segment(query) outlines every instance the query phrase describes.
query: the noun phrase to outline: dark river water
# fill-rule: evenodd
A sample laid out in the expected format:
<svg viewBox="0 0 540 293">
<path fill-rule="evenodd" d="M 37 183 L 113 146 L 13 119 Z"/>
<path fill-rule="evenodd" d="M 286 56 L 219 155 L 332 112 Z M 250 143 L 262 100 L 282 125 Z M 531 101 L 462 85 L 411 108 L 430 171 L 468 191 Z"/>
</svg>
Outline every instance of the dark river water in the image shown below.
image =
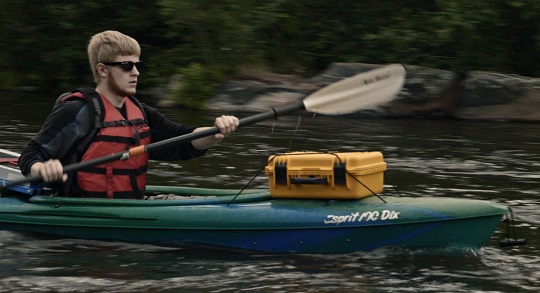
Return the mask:
<svg viewBox="0 0 540 293">
<path fill-rule="evenodd" d="M 266 177 L 260 173 L 269 155 L 292 151 L 382 151 L 388 164 L 387 175 L 394 186 L 385 181 L 386 193 L 395 194 L 396 188 L 403 196 L 471 198 L 494 201 L 511 207 L 515 215 L 517 236 L 527 240 L 527 245 L 516 247 L 499 247 L 499 240 L 505 236 L 503 223 L 482 250 L 419 250 L 383 248 L 370 252 L 335 255 L 286 255 L 187 247 L 175 248 L 96 241 L 46 238 L 40 236 L 0 231 L 0 292 L 540 292 L 540 124 L 501 122 L 470 122 L 443 120 L 369 120 L 324 116 L 314 116 L 305 113 L 242 128 L 202 158 L 186 162 L 152 163 L 149 184 L 160 184 L 240 188 L 252 180 L 250 187 L 267 187 Z M 39 128 L 51 108 L 54 97 L 46 101 L 0 93 L 0 148 L 19 152 Z M 174 121 L 208 125 L 217 113 L 164 110 Z M 237 113 L 240 118 L 249 115 Z"/>
</svg>

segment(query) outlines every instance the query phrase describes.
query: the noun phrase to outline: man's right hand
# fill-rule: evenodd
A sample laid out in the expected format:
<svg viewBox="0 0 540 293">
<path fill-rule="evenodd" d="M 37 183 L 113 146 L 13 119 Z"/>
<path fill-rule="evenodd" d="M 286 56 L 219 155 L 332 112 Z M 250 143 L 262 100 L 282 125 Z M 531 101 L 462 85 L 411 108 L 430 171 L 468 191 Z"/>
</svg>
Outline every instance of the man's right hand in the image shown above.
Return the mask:
<svg viewBox="0 0 540 293">
<path fill-rule="evenodd" d="M 67 179 L 67 174 L 63 174 L 63 167 L 59 160 L 52 159 L 45 162 L 41 162 L 35 163 L 31 166 L 31 175 L 34 176 L 38 175 L 41 176 L 43 181 L 48 182 L 60 181 L 65 182 Z"/>
</svg>

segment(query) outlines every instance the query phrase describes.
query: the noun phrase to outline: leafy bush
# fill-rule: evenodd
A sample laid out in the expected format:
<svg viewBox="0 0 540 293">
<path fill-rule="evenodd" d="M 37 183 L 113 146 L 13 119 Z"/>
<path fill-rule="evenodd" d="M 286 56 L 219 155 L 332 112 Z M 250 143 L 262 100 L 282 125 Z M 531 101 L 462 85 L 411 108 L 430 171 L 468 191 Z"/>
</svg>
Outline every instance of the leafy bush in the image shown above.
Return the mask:
<svg viewBox="0 0 540 293">
<path fill-rule="evenodd" d="M 216 66 L 204 66 L 198 63 L 193 63 L 179 70 L 178 78 L 175 80 L 176 86 L 171 87 L 168 99 L 174 100 L 178 104 L 189 108 L 200 109 L 204 109 L 205 104 L 205 100 L 212 97 L 216 89 L 222 81 L 223 75 L 222 71 Z"/>
</svg>

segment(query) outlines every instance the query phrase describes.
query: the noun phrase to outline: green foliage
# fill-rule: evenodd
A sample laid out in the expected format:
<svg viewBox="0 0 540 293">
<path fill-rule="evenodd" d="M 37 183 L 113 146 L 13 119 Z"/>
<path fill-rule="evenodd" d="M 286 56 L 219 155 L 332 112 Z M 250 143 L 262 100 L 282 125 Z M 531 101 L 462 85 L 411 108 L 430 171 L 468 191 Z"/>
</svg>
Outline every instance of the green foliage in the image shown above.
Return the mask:
<svg viewBox="0 0 540 293">
<path fill-rule="evenodd" d="M 111 1 L 105 0 L 80 0 L 75 4 L 65 3 L 61 4 L 57 1 L 47 0 L 39 1 L 21 0 L 17 1 L 1 0 L 0 9 L 3 13 L 3 28 L 0 36 L 1 52 L 4 68 L 18 77 L 19 85 L 30 85 L 49 90 L 80 85 L 87 85 L 92 84 L 92 76 L 89 70 L 86 52 L 86 46 L 91 36 L 96 33 L 108 29 L 113 29 L 121 31 L 138 39 L 144 47 L 147 41 L 160 41 L 154 36 L 159 30 L 151 29 L 155 24 L 158 28 L 160 22 L 156 17 L 158 8 L 153 0 L 141 0 L 136 2 L 124 0 Z"/>
<path fill-rule="evenodd" d="M 418 1 L 274 0 L 143 0 L 137 1 L 81 0 L 74 4 L 61 4 L 57 1 L 0 0 L 0 14 L 3 21 L 0 33 L 0 64 L 3 89 L 29 85 L 58 91 L 93 83 L 86 57 L 86 45 L 91 35 L 110 28 L 126 33 L 139 41 L 143 50 L 142 58 L 149 65 L 142 79 L 142 86 L 164 86 L 172 76 L 180 72 L 183 76 L 184 90 L 176 95 L 186 102 L 187 96 L 198 97 L 190 105 L 202 104 L 201 98 L 210 96 L 221 79 L 234 75 L 241 67 L 264 68 L 283 73 L 309 75 L 317 74 L 332 62 L 405 63 L 451 70 L 464 74 L 471 70 L 489 70 L 533 76 L 540 76 L 540 0 L 436 0 Z"/>
<path fill-rule="evenodd" d="M 174 81 L 175 85 L 170 90 L 170 95 L 168 98 L 175 101 L 179 105 L 195 109 L 205 109 L 205 100 L 212 97 L 223 78 L 223 73 L 219 67 L 213 66 L 206 67 L 198 63 L 194 63 L 182 68 L 179 71 L 178 79 Z"/>
</svg>

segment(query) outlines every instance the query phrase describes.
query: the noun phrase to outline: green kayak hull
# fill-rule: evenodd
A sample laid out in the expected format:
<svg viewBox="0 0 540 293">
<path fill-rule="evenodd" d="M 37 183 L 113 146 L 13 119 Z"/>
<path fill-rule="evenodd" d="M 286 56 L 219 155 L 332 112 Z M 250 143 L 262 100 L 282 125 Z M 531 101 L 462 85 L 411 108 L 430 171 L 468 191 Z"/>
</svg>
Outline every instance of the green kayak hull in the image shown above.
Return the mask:
<svg viewBox="0 0 540 293">
<path fill-rule="evenodd" d="M 233 190 L 176 187 L 148 186 L 149 193 L 166 193 L 186 196 L 186 199 L 164 200 L 119 200 L 74 198 L 43 196 L 17 196 L 0 198 L 0 230 L 33 232 L 69 238 L 105 240 L 180 246 L 209 246 L 286 253 L 346 253 L 360 251 L 368 251 L 382 247 L 446 247 L 453 246 L 479 248 L 484 245 L 497 228 L 503 215 L 510 212 L 506 206 L 487 201 L 449 198 L 378 197 L 374 196 L 356 200 L 283 199 L 272 199 L 266 190 L 246 190 L 237 197 L 238 191 Z"/>
</svg>

